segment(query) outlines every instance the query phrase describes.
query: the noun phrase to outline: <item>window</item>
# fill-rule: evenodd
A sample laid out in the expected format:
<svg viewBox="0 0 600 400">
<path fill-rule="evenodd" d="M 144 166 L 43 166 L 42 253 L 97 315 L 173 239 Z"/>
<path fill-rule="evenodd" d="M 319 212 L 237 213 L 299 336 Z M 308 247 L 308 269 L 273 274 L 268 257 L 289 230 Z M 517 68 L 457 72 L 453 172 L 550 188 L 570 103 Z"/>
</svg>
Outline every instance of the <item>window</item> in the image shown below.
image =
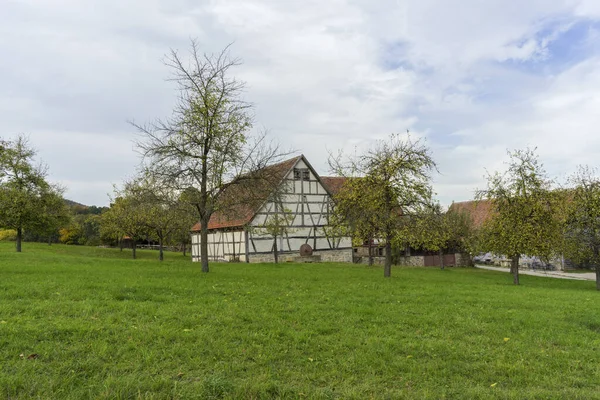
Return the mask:
<svg viewBox="0 0 600 400">
<path fill-rule="evenodd" d="M 294 180 L 300 180 L 309 181 L 310 179 L 310 173 L 308 169 L 301 169 L 295 168 L 294 171 Z"/>
</svg>

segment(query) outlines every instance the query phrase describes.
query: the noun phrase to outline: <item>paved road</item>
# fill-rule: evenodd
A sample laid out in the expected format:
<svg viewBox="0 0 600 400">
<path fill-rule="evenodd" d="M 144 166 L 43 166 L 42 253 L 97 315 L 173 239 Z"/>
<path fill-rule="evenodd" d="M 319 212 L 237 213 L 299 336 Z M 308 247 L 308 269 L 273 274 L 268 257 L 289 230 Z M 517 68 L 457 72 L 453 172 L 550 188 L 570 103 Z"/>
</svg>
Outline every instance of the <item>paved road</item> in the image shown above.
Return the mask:
<svg viewBox="0 0 600 400">
<path fill-rule="evenodd" d="M 536 271 L 525 269 L 519 269 L 520 274 L 537 276 L 548 277 L 563 279 L 584 280 L 588 280 L 595 281 L 595 272 L 585 273 L 571 273 L 559 271 Z M 475 265 L 476 268 L 502 272 L 511 272 L 508 268 L 497 267 L 485 265 Z"/>
</svg>

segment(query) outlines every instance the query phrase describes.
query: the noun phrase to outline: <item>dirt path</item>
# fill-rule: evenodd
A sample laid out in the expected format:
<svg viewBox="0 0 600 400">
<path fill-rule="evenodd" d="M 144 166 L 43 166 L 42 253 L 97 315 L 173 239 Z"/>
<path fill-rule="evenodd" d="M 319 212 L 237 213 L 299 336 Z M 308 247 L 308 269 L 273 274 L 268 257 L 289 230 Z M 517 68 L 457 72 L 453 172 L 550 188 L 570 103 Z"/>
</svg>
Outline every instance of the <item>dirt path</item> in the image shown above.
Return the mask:
<svg viewBox="0 0 600 400">
<path fill-rule="evenodd" d="M 586 280 L 595 281 L 595 272 L 585 273 L 571 273 L 559 271 L 535 271 L 524 269 L 519 269 L 519 274 L 547 277 L 563 279 Z M 510 272 L 508 268 L 497 267 L 484 265 L 475 265 L 476 268 L 502 272 Z"/>
</svg>

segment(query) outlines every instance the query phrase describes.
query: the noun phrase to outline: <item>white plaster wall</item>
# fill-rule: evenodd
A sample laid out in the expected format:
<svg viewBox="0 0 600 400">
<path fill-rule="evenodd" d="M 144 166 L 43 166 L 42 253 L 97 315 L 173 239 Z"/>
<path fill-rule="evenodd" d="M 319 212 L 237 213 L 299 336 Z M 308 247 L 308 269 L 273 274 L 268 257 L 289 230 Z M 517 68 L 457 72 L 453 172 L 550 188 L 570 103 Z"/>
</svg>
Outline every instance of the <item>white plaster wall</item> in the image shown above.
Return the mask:
<svg viewBox="0 0 600 400">
<path fill-rule="evenodd" d="M 208 233 L 208 256 L 210 261 L 224 261 L 228 262 L 237 259 L 244 262 L 246 259 L 245 234 L 243 231 L 214 231 Z M 200 233 L 192 233 L 192 261 L 200 261 Z"/>
</svg>

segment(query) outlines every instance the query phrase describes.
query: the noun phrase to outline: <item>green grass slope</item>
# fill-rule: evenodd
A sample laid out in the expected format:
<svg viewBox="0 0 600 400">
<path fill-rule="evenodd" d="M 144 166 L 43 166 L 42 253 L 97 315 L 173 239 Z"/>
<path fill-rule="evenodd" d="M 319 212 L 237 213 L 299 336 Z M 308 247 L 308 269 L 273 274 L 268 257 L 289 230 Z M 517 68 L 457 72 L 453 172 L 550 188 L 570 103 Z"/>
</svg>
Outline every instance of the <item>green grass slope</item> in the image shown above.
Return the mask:
<svg viewBox="0 0 600 400">
<path fill-rule="evenodd" d="M 339 399 L 545 398 L 600 398 L 600 294 L 594 290 L 594 283 L 522 276 L 522 286 L 514 287 L 508 274 L 468 269 L 393 268 L 392 279 L 383 279 L 382 269 L 340 264 L 288 264 L 274 265 L 212 264 L 210 274 L 201 274 L 198 265 L 169 252 L 164 263 L 157 262 L 157 252 L 139 251 L 141 259 L 131 261 L 129 251 L 25 243 L 22 255 L 13 252 L 14 243 L 0 243 L 0 398 L 105 399 L 263 399 L 282 398 Z"/>
</svg>

